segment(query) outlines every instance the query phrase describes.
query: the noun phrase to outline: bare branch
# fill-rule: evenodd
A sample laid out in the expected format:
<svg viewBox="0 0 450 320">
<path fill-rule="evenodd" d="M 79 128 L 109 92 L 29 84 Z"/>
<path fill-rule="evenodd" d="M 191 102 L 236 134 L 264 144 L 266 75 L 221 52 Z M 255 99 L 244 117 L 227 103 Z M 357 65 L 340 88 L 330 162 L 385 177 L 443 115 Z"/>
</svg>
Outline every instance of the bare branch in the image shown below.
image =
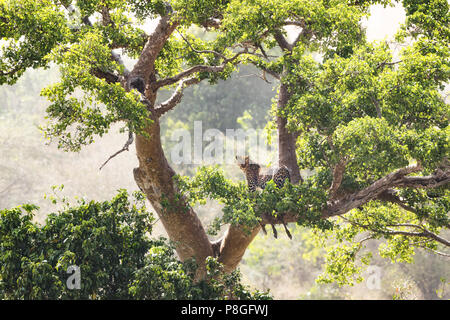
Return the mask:
<svg viewBox="0 0 450 320">
<path fill-rule="evenodd" d="M 376 233 L 380 233 L 386 235 L 402 235 L 412 237 L 428 238 L 436 241 L 450 248 L 450 241 L 449 241 L 430 231 L 423 226 L 414 224 L 410 224 L 406 223 L 402 224 L 393 224 L 387 226 L 394 227 L 408 227 L 422 230 L 421 232 L 409 231 L 397 230 L 388 228 L 384 229 L 374 229 L 372 226 L 359 223 L 341 216 L 341 218 L 349 223 L 359 227 Z"/>
<path fill-rule="evenodd" d="M 182 80 L 179 84 L 174 92 L 171 97 L 154 108 L 157 115 L 158 116 L 160 116 L 172 109 L 180 102 L 183 95 L 183 92 L 186 87 L 200 82 L 199 78 L 190 78 Z"/>
<path fill-rule="evenodd" d="M 212 50 L 196 50 L 188 40 L 184 37 L 182 33 L 178 31 L 178 28 L 176 31 L 187 44 L 191 49 L 193 51 L 196 53 L 200 54 L 205 53 L 210 53 L 220 57 L 224 59 L 225 60 L 227 59 L 225 55 L 219 52 Z"/>
<path fill-rule="evenodd" d="M 266 73 L 263 69 L 263 73 L 264 74 L 260 75 L 253 73 L 245 75 L 239 76 L 238 77 L 238 78 L 253 77 L 251 76 L 257 77 L 261 79 L 266 82 L 266 83 L 271 84 L 271 83 L 267 78 L 265 74 Z"/>
<path fill-rule="evenodd" d="M 390 66 L 395 65 L 399 63 L 403 62 L 403 60 L 393 61 L 395 62 L 389 62 L 386 60 L 377 65 L 375 69 L 384 68 L 384 66 Z"/>
<path fill-rule="evenodd" d="M 408 224 L 404 223 L 406 224 L 397 224 L 391 225 L 389 226 L 396 227 L 409 227 L 419 229 L 423 232 L 420 233 L 416 231 L 415 236 L 418 236 L 430 238 L 445 245 L 446 246 L 450 247 L 450 241 L 449 241 L 434 233 L 430 231 L 423 226 L 422 225 Z M 391 234 L 396 233 L 402 232 L 404 231 L 390 230 L 389 231 Z"/>
<path fill-rule="evenodd" d="M 116 152 L 112 155 L 103 163 L 99 169 L 100 170 L 113 158 L 117 156 L 119 154 L 125 151 L 127 151 L 129 150 L 129 146 L 133 143 L 134 139 L 133 133 L 130 129 L 128 139 L 124 145 L 120 150 Z"/>
<path fill-rule="evenodd" d="M 190 76 L 196 73 L 201 72 L 219 72 L 223 71 L 228 63 L 231 63 L 236 60 L 239 56 L 243 54 L 248 53 L 248 49 L 244 49 L 244 50 L 237 53 L 232 57 L 224 60 L 222 64 L 217 66 L 203 65 L 197 65 L 185 70 L 174 76 L 159 80 L 155 83 L 155 88 L 158 88 L 176 83 L 182 79 Z"/>
</svg>

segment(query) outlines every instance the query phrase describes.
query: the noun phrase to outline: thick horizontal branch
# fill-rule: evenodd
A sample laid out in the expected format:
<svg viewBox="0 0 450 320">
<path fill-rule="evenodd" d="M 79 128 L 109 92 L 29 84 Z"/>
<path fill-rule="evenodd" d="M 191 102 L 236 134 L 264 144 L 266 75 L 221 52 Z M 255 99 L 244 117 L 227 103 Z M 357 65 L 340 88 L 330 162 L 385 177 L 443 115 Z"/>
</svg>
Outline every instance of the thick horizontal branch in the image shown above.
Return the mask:
<svg viewBox="0 0 450 320">
<path fill-rule="evenodd" d="M 444 185 L 450 182 L 450 170 L 446 169 L 448 170 L 442 171 L 444 170 L 438 170 L 434 175 L 424 176 L 413 176 L 403 177 L 400 181 L 395 182 L 393 186 L 401 188 L 436 188 Z"/>
<path fill-rule="evenodd" d="M 292 212 L 288 212 L 286 213 L 280 214 L 276 216 L 276 217 L 271 214 L 268 213 L 261 216 L 261 222 L 260 220 L 261 225 L 272 224 L 272 225 L 277 224 L 279 224 L 297 222 L 299 218 L 297 214 Z"/>
<path fill-rule="evenodd" d="M 338 200 L 334 201 L 330 198 L 328 205 L 322 212 L 322 219 L 344 214 L 355 208 L 357 208 L 372 200 L 378 200 L 391 202 L 397 204 L 404 209 L 412 212 L 416 212 L 415 208 L 410 207 L 400 199 L 392 188 L 404 187 L 421 188 L 429 188 L 438 187 L 450 183 L 449 168 L 446 171 L 438 170 L 436 174 L 429 176 L 405 176 L 421 170 L 421 165 L 413 165 L 398 170 L 378 180 L 368 187 L 360 191 L 349 194 Z M 294 212 L 287 212 L 280 215 L 276 218 L 270 214 L 262 215 L 261 224 L 278 224 L 298 221 L 298 213 Z"/>
<path fill-rule="evenodd" d="M 330 202 L 328 206 L 323 213 L 324 218 L 343 214 L 366 203 L 371 200 L 375 199 L 381 195 L 388 189 L 393 188 L 434 188 L 442 186 L 450 182 L 450 169 L 446 168 L 445 171 L 438 169 L 435 174 L 427 176 L 406 176 L 409 174 L 420 171 L 422 169 L 420 165 L 415 165 L 400 169 L 378 180 L 368 187 L 358 192 L 346 196 L 346 197 L 334 202 Z"/>
<path fill-rule="evenodd" d="M 183 71 L 176 75 L 172 77 L 164 78 L 166 79 L 158 80 L 156 83 L 156 87 L 158 88 L 174 84 L 181 80 L 182 79 L 190 76 L 198 72 L 218 72 L 223 71 L 224 67 L 222 66 L 223 65 L 219 66 L 197 65 L 195 66 Z"/>
<path fill-rule="evenodd" d="M 108 71 L 104 71 L 99 69 L 92 69 L 92 74 L 98 78 L 103 79 L 108 83 L 114 83 L 119 82 L 119 76 L 118 76 L 112 72 Z"/>
<path fill-rule="evenodd" d="M 98 68 L 91 69 L 91 73 L 95 76 L 101 79 L 103 79 L 108 83 L 116 83 L 121 81 L 122 77 L 109 70 L 102 70 Z M 115 61 L 118 64 L 123 67 L 123 74 L 125 77 L 129 75 L 129 71 L 125 65 L 120 54 L 111 50 L 111 60 Z"/>
<path fill-rule="evenodd" d="M 388 189 L 381 194 L 375 199 L 386 202 L 390 202 L 399 206 L 403 209 L 412 213 L 416 214 L 418 213 L 416 209 L 410 206 L 400 199 L 400 197 L 398 196 L 396 191 L 392 189 Z M 426 217 L 424 218 L 429 218 L 429 215 L 423 212 L 420 213 Z M 444 226 L 450 229 L 450 224 L 446 223 L 445 222 Z"/>
<path fill-rule="evenodd" d="M 420 171 L 422 167 L 419 165 L 413 165 L 398 170 L 378 180 L 368 187 L 358 192 L 349 195 L 335 202 L 330 201 L 328 207 L 324 210 L 323 215 L 324 218 L 343 214 L 353 209 L 358 207 L 375 198 L 385 190 L 393 186 L 404 178 L 405 175 Z"/>
</svg>

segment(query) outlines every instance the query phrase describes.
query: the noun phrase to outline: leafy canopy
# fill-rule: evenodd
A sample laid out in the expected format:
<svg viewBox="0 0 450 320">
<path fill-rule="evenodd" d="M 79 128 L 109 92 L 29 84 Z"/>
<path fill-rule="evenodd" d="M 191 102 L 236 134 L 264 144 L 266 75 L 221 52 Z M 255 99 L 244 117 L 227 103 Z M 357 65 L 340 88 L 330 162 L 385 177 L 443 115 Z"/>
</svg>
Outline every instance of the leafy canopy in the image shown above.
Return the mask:
<svg viewBox="0 0 450 320">
<path fill-rule="evenodd" d="M 3 0 L 0 4 L 0 33 L 2 40 L 0 83 L 14 83 L 27 67 L 49 67 L 53 62 L 60 66 L 62 81 L 41 91 L 51 102 L 48 111 L 50 122 L 46 130 L 49 137 L 58 137 L 61 147 L 74 151 L 93 141 L 95 135 L 104 135 L 113 123 L 124 121 L 131 131 L 141 133 L 151 117 L 136 90 L 128 91 L 119 83 L 128 70 L 113 55 L 115 49 L 122 49 L 129 58 L 137 58 L 145 43 L 146 35 L 141 26 L 145 19 L 172 13 L 179 24 L 178 30 L 169 37 L 155 63 L 157 81 L 175 76 L 184 69 L 197 65 L 216 66 L 234 54 L 230 48 L 251 47 L 260 50 L 241 59 L 280 79 L 281 85 L 288 87 L 290 99 L 284 108 L 273 108 L 273 114 L 286 118 L 289 129 L 298 134 L 297 156 L 300 169 L 310 169 L 311 176 L 298 186 L 288 184 L 279 191 L 272 183 L 262 193 L 248 194 L 243 185 L 226 181 L 222 172 L 212 169 L 200 170 L 193 179 L 179 178 L 179 184 L 192 203 L 203 203 L 208 197 L 225 203 L 223 216 L 217 219 L 213 230 L 223 223 L 233 223 L 252 227 L 266 214 L 278 216 L 294 212 L 298 223 L 321 229 L 321 235 L 341 240 L 330 251 L 324 281 L 337 281 L 342 285 L 359 272 L 356 257 L 365 242 L 362 231 L 372 239 L 385 238 L 386 242 L 380 249 L 383 255 L 394 260 L 409 261 L 416 246 L 436 251 L 440 230 L 449 226 L 449 192 L 445 184 L 435 188 L 421 186 L 424 177 L 448 172 L 449 136 L 449 109 L 442 93 L 449 78 L 449 6 L 446 0 L 403 0 L 407 18 L 395 38 L 399 53 L 387 42 L 367 43 L 361 23 L 372 3 L 388 5 L 391 1 L 303 0 L 158 1 L 121 1 L 107 0 L 71 1 Z M 341 214 L 342 218 L 322 219 L 324 211 L 336 201 L 359 195 L 380 180 L 408 166 L 416 164 L 418 185 L 396 185 L 388 190 L 391 201 L 373 197 Z M 188 31 L 191 25 L 218 26 L 213 40 L 203 40 Z M 197 72 L 196 76 L 214 83 L 219 79 L 227 79 L 233 70 L 231 64 L 218 73 Z M 299 33 L 295 41 L 287 41 L 286 26 L 295 26 Z M 75 7 L 75 13 L 69 13 L 70 3 Z M 337 183 L 339 191 L 334 195 L 333 188 Z M 370 260 L 368 256 L 360 261 L 367 264 Z"/>
<path fill-rule="evenodd" d="M 200 169 L 195 177 L 182 182 L 184 192 L 195 203 L 203 203 L 208 197 L 224 203 L 223 214 L 211 226 L 212 232 L 225 223 L 241 224 L 253 227 L 268 215 L 278 217 L 295 213 L 297 223 L 315 228 L 322 244 L 329 247 L 323 274 L 319 279 L 324 282 L 335 281 L 341 285 L 361 281 L 362 266 L 371 263 L 371 253 L 361 255 L 368 239 L 384 239 L 379 248 L 380 255 L 395 261 L 411 262 L 416 247 L 439 252 L 442 243 L 448 245 L 448 241 L 435 241 L 440 233 L 449 227 L 449 191 L 446 185 L 435 188 L 418 185 L 387 188 L 384 198 L 377 194 L 340 217 L 323 221 L 323 213 L 339 199 L 343 203 L 353 195 L 361 194 L 376 182 L 409 165 L 420 165 L 420 170 L 415 175 L 424 176 L 448 172 L 449 136 L 449 108 L 443 93 L 449 79 L 449 7 L 447 1 L 403 1 L 407 17 L 396 36 L 395 43 L 391 44 L 386 41 L 368 42 L 360 23 L 372 2 L 324 1 L 231 1 L 224 12 L 222 32 L 218 36 L 219 41 L 230 42 L 251 43 L 273 53 L 270 57 L 252 56 L 246 60 L 264 71 L 279 77 L 282 85 L 287 85 L 290 97 L 287 107 L 280 109 L 274 103 L 273 114 L 286 118 L 290 131 L 298 134 L 297 157 L 300 168 L 312 173 L 302 184 L 295 186 L 287 184 L 280 190 L 271 184 L 264 190 L 255 194 L 246 192 L 244 184 L 234 184 L 226 179 L 223 173 L 215 169 Z M 297 39 L 286 43 L 280 36 L 287 36 L 284 27 L 290 25 L 300 27 Z M 337 195 L 332 193 L 332 184 L 340 179 Z M 338 240 L 329 246 L 325 238 Z M 335 170 L 339 165 L 342 169 L 339 175 Z"/>
</svg>

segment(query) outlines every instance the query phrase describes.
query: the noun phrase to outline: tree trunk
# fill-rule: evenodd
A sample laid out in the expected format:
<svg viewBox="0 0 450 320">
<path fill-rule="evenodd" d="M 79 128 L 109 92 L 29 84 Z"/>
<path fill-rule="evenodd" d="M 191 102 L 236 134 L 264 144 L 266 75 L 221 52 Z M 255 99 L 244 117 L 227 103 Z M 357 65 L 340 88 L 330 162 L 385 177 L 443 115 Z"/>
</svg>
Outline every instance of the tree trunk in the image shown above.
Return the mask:
<svg viewBox="0 0 450 320">
<path fill-rule="evenodd" d="M 136 135 L 136 151 L 140 167 L 134 169 L 135 182 L 146 195 L 160 219 L 171 240 L 175 242 L 176 250 L 180 260 L 185 261 L 191 258 L 195 259 L 199 267 L 196 279 L 202 278 L 205 273 L 205 261 L 208 256 L 218 256 L 220 261 L 224 266 L 226 272 L 231 272 L 238 266 L 248 246 L 260 230 L 260 225 L 247 232 L 240 226 L 230 226 L 223 238 L 214 244 L 210 242 L 200 220 L 179 191 L 173 179 L 175 173 L 169 164 L 164 154 L 161 142 L 159 118 L 160 114 L 155 110 L 156 91 L 162 86 L 157 85 L 155 66 L 156 59 L 164 44 L 178 25 L 178 21 L 171 21 L 171 17 L 165 16 L 160 19 L 157 26 L 150 36 L 138 61 L 128 76 L 125 85 L 129 89 L 136 83 L 142 83 L 141 93 L 145 95 L 149 109 L 152 113 L 152 122 L 145 130 L 148 136 Z M 279 165 L 287 167 L 291 173 L 291 182 L 296 183 L 302 180 L 296 158 L 295 147 L 296 135 L 288 132 L 286 126 L 286 119 L 279 114 L 277 119 L 279 138 Z M 278 99 L 278 108 L 280 112 L 286 107 L 290 96 L 287 89 L 287 85 L 281 83 Z M 173 102 L 177 102 L 176 98 Z"/>
<path fill-rule="evenodd" d="M 204 264 L 207 257 L 213 255 L 212 246 L 200 221 L 196 214 L 180 194 L 173 180 L 175 173 L 168 163 L 163 151 L 161 143 L 159 119 L 156 117 L 146 131 L 149 135 L 149 138 L 139 135 L 136 138 L 136 150 L 139 163 L 139 167 L 134 169 L 134 176 L 137 184 L 146 195 L 160 219 L 171 240 L 175 242 L 176 251 L 181 261 L 185 261 L 191 258 L 194 258 L 199 267 L 198 277 L 202 277 L 205 271 Z"/>
<path fill-rule="evenodd" d="M 291 180 L 292 184 L 297 184 L 302 181 L 297 161 L 296 152 L 296 142 L 297 134 L 289 132 L 286 126 L 287 124 L 287 119 L 281 115 L 282 111 L 286 106 L 291 96 L 288 90 L 288 84 L 283 84 L 281 80 L 278 98 L 277 107 L 278 111 L 277 116 L 277 122 L 278 134 L 279 148 L 278 152 L 279 158 L 279 166 L 286 166 L 290 170 Z"/>
</svg>

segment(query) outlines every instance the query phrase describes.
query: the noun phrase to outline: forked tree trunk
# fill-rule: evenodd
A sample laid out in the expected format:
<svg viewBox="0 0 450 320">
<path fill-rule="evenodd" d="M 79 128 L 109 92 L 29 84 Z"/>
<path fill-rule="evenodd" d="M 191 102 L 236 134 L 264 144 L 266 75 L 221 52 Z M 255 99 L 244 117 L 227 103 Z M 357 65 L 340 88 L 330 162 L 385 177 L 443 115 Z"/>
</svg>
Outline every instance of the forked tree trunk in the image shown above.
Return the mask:
<svg viewBox="0 0 450 320">
<path fill-rule="evenodd" d="M 148 107 L 152 114 L 152 122 L 145 130 L 148 136 L 136 135 L 136 151 L 140 167 L 134 169 L 135 182 L 146 195 L 160 219 L 171 240 L 175 243 L 177 253 L 182 262 L 194 257 L 199 267 L 196 278 L 202 278 L 205 274 L 205 261 L 208 256 L 217 256 L 223 265 L 226 272 L 231 272 L 238 266 L 248 246 L 257 234 L 260 229 L 259 225 L 247 233 L 240 226 L 230 226 L 222 239 L 214 243 L 210 241 L 197 215 L 182 196 L 173 179 L 175 173 L 169 164 L 164 154 L 161 141 L 159 118 L 162 113 L 158 113 L 155 107 L 156 93 L 159 88 L 156 81 L 155 61 L 164 44 L 175 29 L 178 23 L 167 16 L 160 19 L 157 26 L 149 38 L 138 61 L 125 81 L 126 87 L 137 79 L 142 83 L 144 90 L 140 90 L 147 100 Z M 295 136 L 286 130 L 286 120 L 282 117 L 278 117 L 279 145 L 279 164 L 290 169 L 292 182 L 297 183 L 301 179 L 296 159 L 295 148 Z M 278 106 L 281 111 L 289 101 L 289 96 L 286 85 L 281 84 L 278 100 Z M 175 94 L 173 103 L 177 103 L 179 97 Z"/>
<path fill-rule="evenodd" d="M 177 254 L 182 262 L 194 257 L 199 267 L 198 277 L 201 278 L 204 274 L 204 262 L 208 256 L 216 256 L 223 265 L 226 272 L 232 272 L 239 264 L 247 248 L 256 236 L 260 229 L 259 225 L 246 233 L 242 227 L 236 226 L 230 226 L 221 240 L 214 244 L 209 239 L 196 213 L 187 205 L 185 200 L 180 194 L 173 180 L 175 173 L 168 163 L 163 151 L 161 143 L 159 119 L 154 117 L 153 123 L 149 125 L 146 131 L 149 136 L 137 135 L 136 140 L 136 150 L 139 163 L 139 167 L 134 169 L 134 176 L 138 185 L 146 195 L 160 219 L 171 240 L 175 242 Z M 290 169 L 293 183 L 298 183 L 300 176 L 296 159 L 294 135 L 288 132 L 286 128 L 286 120 L 279 116 L 278 123 L 280 146 L 280 165 L 285 165 Z M 281 85 L 278 104 L 280 108 L 284 107 L 289 99 L 284 85 Z M 162 206 L 163 202 L 169 205 Z"/>
<path fill-rule="evenodd" d="M 146 131 L 149 135 L 149 138 L 139 135 L 136 138 L 136 150 L 139 163 L 139 167 L 134 169 L 134 174 L 135 180 L 140 188 L 146 195 L 160 219 L 170 239 L 175 242 L 176 251 L 181 261 L 185 261 L 193 257 L 200 267 L 198 273 L 198 277 L 203 277 L 205 271 L 204 264 L 206 258 L 213 255 L 212 246 L 202 225 L 196 213 L 186 203 L 185 199 L 180 198 L 180 193 L 173 180 L 175 173 L 168 163 L 163 151 L 161 143 L 159 119 L 154 119 L 154 122 L 150 125 Z"/>
</svg>

